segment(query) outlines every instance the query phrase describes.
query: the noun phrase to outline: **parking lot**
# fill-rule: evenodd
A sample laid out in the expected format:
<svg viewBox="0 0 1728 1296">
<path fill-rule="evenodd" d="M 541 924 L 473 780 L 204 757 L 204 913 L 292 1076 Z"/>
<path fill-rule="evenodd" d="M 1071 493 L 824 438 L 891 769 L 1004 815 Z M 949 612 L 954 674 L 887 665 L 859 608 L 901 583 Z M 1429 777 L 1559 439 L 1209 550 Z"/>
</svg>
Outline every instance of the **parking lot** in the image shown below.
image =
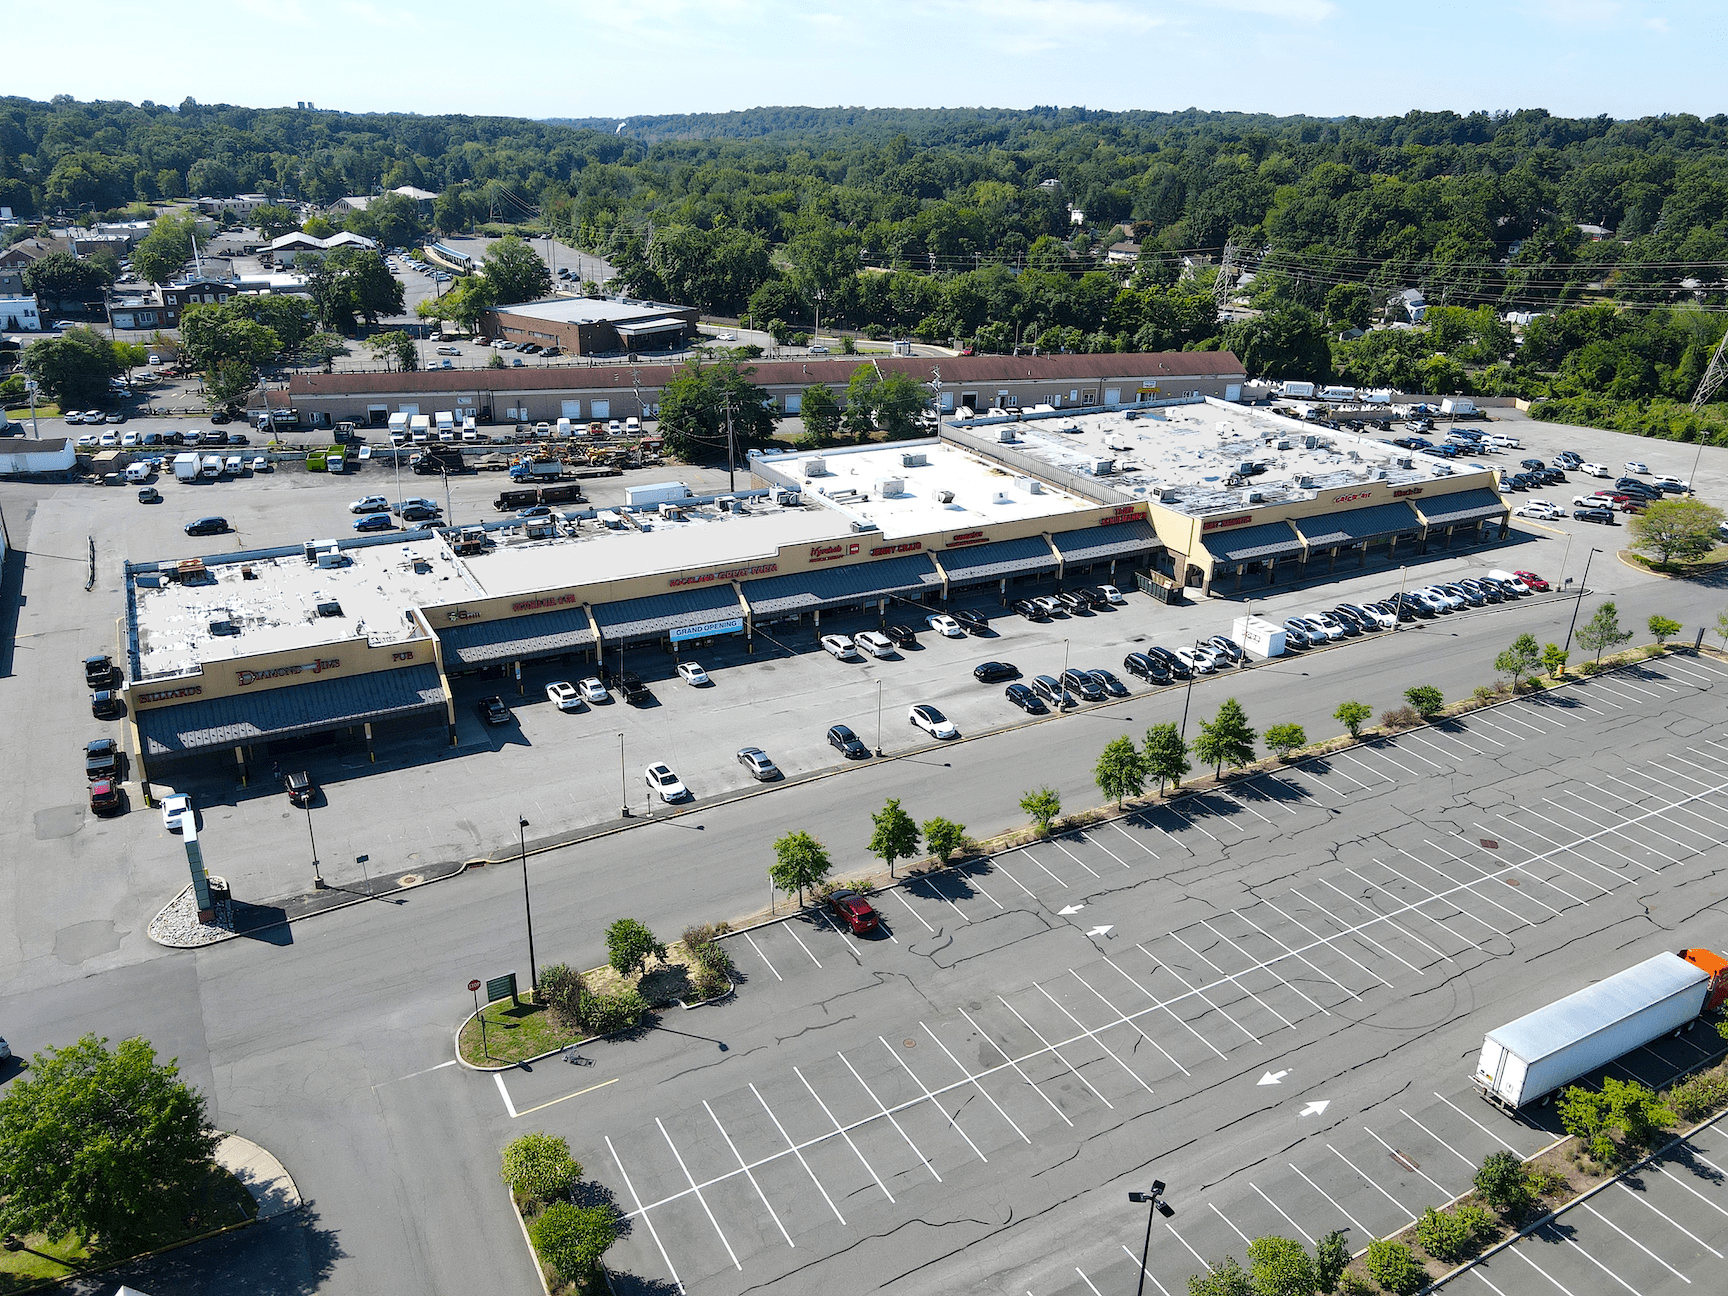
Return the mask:
<svg viewBox="0 0 1728 1296">
<path fill-rule="evenodd" d="M 883 934 L 859 940 L 817 915 L 747 931 L 728 941 L 745 989 L 733 1006 L 667 1019 L 677 1038 L 591 1048 L 592 1072 L 550 1063 L 496 1080 L 507 1123 L 562 1134 L 633 1225 L 608 1262 L 628 1275 L 617 1290 L 743 1291 L 792 1276 L 828 1291 L 896 1284 L 911 1291 L 1109 1292 L 1134 1285 L 1144 1219 L 1122 1194 L 1161 1177 L 1178 1214 L 1154 1229 L 1148 1287 L 1180 1294 L 1190 1274 L 1268 1232 L 1307 1238 L 1341 1227 L 1356 1249 L 1464 1191 L 1485 1154 L 1506 1148 L 1530 1156 L 1556 1137 L 1548 1109 L 1512 1120 L 1475 1097 L 1468 1073 L 1485 1030 L 1660 949 L 1728 943 L 1712 882 L 1728 800 L 1728 738 L 1721 723 L 1728 668 L 1690 658 L 1472 716 L 1463 722 L 1240 782 L 877 895 Z M 1610 1070 L 1656 1085 L 1715 1051 L 1714 1035 L 1694 1033 L 1639 1049 Z M 1708 1243 L 1728 1202 L 1718 1184 L 1686 1178 L 1702 1197 L 1686 1216 L 1641 1194 L 1623 1209 L 1658 1206 Z M 1666 1246 L 1661 1262 L 1696 1280 L 1710 1247 Z"/>
</svg>

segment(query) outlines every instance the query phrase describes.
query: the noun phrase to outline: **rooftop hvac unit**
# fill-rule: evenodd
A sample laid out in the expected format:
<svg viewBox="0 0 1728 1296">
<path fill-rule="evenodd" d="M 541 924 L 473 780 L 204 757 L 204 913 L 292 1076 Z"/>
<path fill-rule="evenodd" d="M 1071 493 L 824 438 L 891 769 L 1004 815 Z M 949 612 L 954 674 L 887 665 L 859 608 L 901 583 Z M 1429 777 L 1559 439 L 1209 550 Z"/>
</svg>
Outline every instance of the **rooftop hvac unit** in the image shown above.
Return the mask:
<svg viewBox="0 0 1728 1296">
<path fill-rule="evenodd" d="M 946 490 L 936 490 L 933 494 L 936 501 L 941 504 L 951 504 L 954 500 L 954 492 Z"/>
<path fill-rule="evenodd" d="M 927 466 L 928 461 L 927 456 L 924 452 L 903 452 L 900 456 L 900 464 L 904 468 Z"/>
<path fill-rule="evenodd" d="M 1402 457 L 1397 460 L 1397 466 L 1404 469 L 1409 469 L 1413 468 L 1413 458 L 1409 457 Z"/>
<path fill-rule="evenodd" d="M 338 600 L 328 599 L 316 603 L 315 607 L 318 617 L 338 617 L 342 615 L 342 609 Z"/>
<path fill-rule="evenodd" d="M 806 459 L 803 464 L 803 470 L 806 477 L 815 477 L 827 475 L 828 470 L 826 464 L 825 458 L 818 456 Z"/>
<path fill-rule="evenodd" d="M 1012 497 L 1008 492 L 1001 490 L 996 490 L 992 492 L 992 503 L 997 504 L 1008 504 L 1012 502 Z"/>
<path fill-rule="evenodd" d="M 997 441 L 1001 444 L 1010 444 L 1016 442 L 1016 436 L 1012 427 L 1004 425 L 996 428 Z"/>
<path fill-rule="evenodd" d="M 1265 499 L 1264 493 L 1260 491 L 1249 491 L 1246 496 L 1246 503 L 1255 504 L 1263 503 Z"/>
<path fill-rule="evenodd" d="M 1320 441 L 1317 436 L 1310 434 L 1304 436 L 1303 440 L 1304 448 L 1309 449 L 1314 449 L 1318 448 Z"/>
<path fill-rule="evenodd" d="M 135 585 L 140 588 L 161 588 L 163 581 L 162 574 L 155 572 L 150 573 L 140 573 L 135 576 Z"/>
<path fill-rule="evenodd" d="M 778 490 L 773 497 L 775 504 L 785 507 L 798 506 L 801 502 L 801 492 L 790 490 Z"/>
<path fill-rule="evenodd" d="M 1016 476 L 1014 481 L 1015 486 L 1029 494 L 1035 495 L 1043 493 L 1043 483 L 1037 479 L 1029 476 Z"/>
<path fill-rule="evenodd" d="M 1279 450 L 1290 450 L 1292 447 L 1292 442 L 1290 438 L 1280 438 L 1274 443 L 1274 447 Z"/>
<path fill-rule="evenodd" d="M 1087 469 L 1090 474 L 1099 476 L 1112 474 L 1115 470 L 1115 460 L 1110 458 L 1096 458 L 1088 461 Z"/>
<path fill-rule="evenodd" d="M 882 478 L 877 481 L 875 485 L 877 496 L 885 499 L 897 497 L 904 492 L 904 480 L 897 478 Z"/>
<path fill-rule="evenodd" d="M 1298 488 L 1307 489 L 1313 488 L 1314 482 L 1312 475 L 1302 475 L 1297 478 L 1297 483 Z"/>
<path fill-rule="evenodd" d="M 332 550 L 325 550 L 316 552 L 314 560 L 318 568 L 329 569 L 339 568 L 347 565 L 349 560 L 345 554 Z"/>
</svg>

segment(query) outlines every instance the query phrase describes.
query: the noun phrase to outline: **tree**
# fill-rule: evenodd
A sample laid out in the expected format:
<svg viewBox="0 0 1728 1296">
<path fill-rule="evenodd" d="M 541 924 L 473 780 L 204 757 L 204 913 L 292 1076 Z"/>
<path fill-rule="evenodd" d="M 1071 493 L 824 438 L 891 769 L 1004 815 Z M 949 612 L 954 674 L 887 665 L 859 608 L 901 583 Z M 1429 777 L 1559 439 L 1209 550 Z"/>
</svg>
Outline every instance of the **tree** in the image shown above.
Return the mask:
<svg viewBox="0 0 1728 1296">
<path fill-rule="evenodd" d="M 1108 799 L 1114 799 L 1119 809 L 1127 795 L 1139 796 L 1143 794 L 1146 773 L 1142 759 L 1131 738 L 1119 735 L 1110 741 L 1102 751 L 1095 764 L 1094 779 L 1101 793 Z"/>
<path fill-rule="evenodd" d="M 583 1173 L 581 1165 L 572 1157 L 566 1139 L 538 1132 L 521 1135 L 506 1146 L 501 1155 L 501 1177 L 513 1191 L 535 1198 L 546 1204 L 565 1199 Z"/>
<path fill-rule="evenodd" d="M 531 246 L 518 237 L 507 236 L 492 243 L 484 253 L 484 274 L 496 295 L 496 300 L 503 304 L 520 304 L 543 298 L 552 288 L 552 275 L 545 262 Z"/>
<path fill-rule="evenodd" d="M 366 347 L 389 367 L 400 372 L 415 372 L 418 367 L 418 352 L 415 342 L 405 331 L 392 331 L 370 336 L 365 343 Z"/>
<path fill-rule="evenodd" d="M 1499 1151 L 1488 1154 L 1474 1176 L 1473 1185 L 1478 1194 L 1493 1207 L 1510 1216 L 1516 1216 L 1533 1204 L 1536 1196 L 1522 1160 L 1512 1151 Z"/>
<path fill-rule="evenodd" d="M 181 342 L 183 351 L 195 367 L 207 373 L 226 361 L 236 361 L 255 368 L 267 363 L 281 351 L 281 340 L 273 329 L 236 313 L 223 304 L 189 304 L 181 315 Z"/>
<path fill-rule="evenodd" d="M 1328 320 L 1336 327 L 1343 329 L 1366 329 L 1370 321 L 1373 299 L 1366 285 L 1351 283 L 1340 283 L 1329 289 L 1325 299 L 1325 312 Z"/>
<path fill-rule="evenodd" d="M 633 919 L 618 919 L 607 928 L 606 937 L 609 965 L 622 977 L 633 971 L 645 974 L 649 957 L 665 961 L 666 948 L 645 924 Z"/>
<path fill-rule="evenodd" d="M 870 392 L 870 407 L 873 420 L 889 440 L 906 439 L 924 435 L 921 419 L 930 401 L 931 392 L 909 375 L 893 371 L 876 384 Z"/>
<path fill-rule="evenodd" d="M 861 441 L 875 426 L 874 390 L 882 380 L 873 364 L 861 364 L 852 371 L 847 384 L 845 406 L 841 416 L 841 427 Z"/>
<path fill-rule="evenodd" d="M 67 330 L 58 338 L 46 338 L 30 343 L 24 351 L 24 368 L 41 386 L 43 393 L 59 400 L 62 404 L 95 405 L 108 399 L 108 381 L 121 370 L 111 343 L 87 327 Z"/>
<path fill-rule="evenodd" d="M 347 341 L 340 334 L 328 332 L 318 332 L 309 337 L 304 345 L 305 353 L 325 366 L 326 373 L 330 371 L 335 358 L 348 353 Z"/>
<path fill-rule="evenodd" d="M 1281 758 L 1286 758 L 1291 750 L 1300 748 L 1306 745 L 1305 731 L 1302 725 L 1295 723 L 1284 723 L 1268 727 L 1263 739 L 1268 747 Z"/>
<path fill-rule="evenodd" d="M 113 280 L 92 259 L 80 259 L 67 252 L 51 252 L 24 267 L 22 278 L 25 291 L 53 303 L 54 309 L 61 309 L 69 298 L 81 305 L 86 301 L 101 298 L 101 290 Z"/>
<path fill-rule="evenodd" d="M 1205 1273 L 1190 1275 L 1188 1282 L 1189 1296 L 1258 1296 L 1249 1274 L 1234 1257 L 1225 1256 L 1223 1260 L 1211 1266 Z"/>
<path fill-rule="evenodd" d="M 117 1250 L 136 1237 L 141 1220 L 158 1215 L 163 1202 L 191 1192 L 202 1180 L 219 1137 L 208 1125 L 204 1097 L 181 1080 L 175 1062 L 157 1063 L 153 1048 L 141 1038 L 128 1039 L 111 1051 L 106 1040 L 87 1034 L 74 1045 L 37 1054 L 0 1099 L 0 1233 L 73 1234 L 96 1241 L 104 1250 Z"/>
<path fill-rule="evenodd" d="M 1388 1240 L 1375 1240 L 1368 1245 L 1366 1263 L 1370 1274 L 1383 1289 L 1394 1296 L 1411 1296 L 1429 1283 L 1427 1270 L 1406 1244 Z"/>
<path fill-rule="evenodd" d="M 586 985 L 581 975 L 566 964 L 559 963 L 541 969 L 535 994 L 536 1001 L 545 1005 L 559 1025 L 568 1030 L 579 1028 L 582 1020 L 582 1000 L 586 992 Z"/>
<path fill-rule="evenodd" d="M 1449 1210 L 1437 1210 L 1431 1207 L 1425 1208 L 1416 1226 L 1416 1239 L 1427 1252 L 1445 1263 L 1455 1264 L 1474 1252 L 1482 1239 L 1492 1234 L 1497 1229 L 1493 1215 L 1483 1207 L 1466 1203 Z"/>
<path fill-rule="evenodd" d="M 1439 714 L 1445 705 L 1442 690 L 1429 684 L 1410 688 L 1404 694 L 1407 703 L 1425 720 Z"/>
<path fill-rule="evenodd" d="M 1051 823 L 1061 815 L 1061 803 L 1059 794 L 1047 786 L 1023 793 L 1018 806 L 1034 821 L 1039 836 L 1047 835 Z"/>
<path fill-rule="evenodd" d="M 921 824 L 926 848 L 940 863 L 946 863 L 965 840 L 965 826 L 940 817 L 934 817 Z"/>
<path fill-rule="evenodd" d="M 257 385 L 257 372 L 251 365 L 239 360 L 223 360 L 210 372 L 206 372 L 205 387 L 209 403 L 214 408 L 220 409 L 240 405 Z"/>
<path fill-rule="evenodd" d="M 1541 657 L 1541 665 L 1555 680 L 1563 677 L 1568 654 L 1557 645 L 1551 642 L 1544 646 Z"/>
<path fill-rule="evenodd" d="M 1541 664 L 1541 652 L 1533 635 L 1526 633 L 1518 637 L 1510 647 L 1499 654 L 1494 663 L 1497 672 L 1512 675 L 1515 688 L 1523 676 L 1532 675 Z M 1580 634 L 1580 643 L 1584 642 Z"/>
<path fill-rule="evenodd" d="M 1652 502 L 1643 512 L 1630 518 L 1628 525 L 1633 549 L 1655 553 L 1658 562 L 1666 563 L 1673 559 L 1693 561 L 1709 553 L 1718 541 L 1718 528 L 1727 515 L 1720 509 L 1693 497 Z"/>
<path fill-rule="evenodd" d="M 375 324 L 380 315 L 400 315 L 405 307 L 403 283 L 392 275 L 376 251 L 356 248 L 341 248 L 321 256 L 301 257 L 300 266 L 306 270 L 306 285 L 316 320 L 324 329 L 345 333 L 354 332 L 357 318 L 363 318 L 367 324 Z"/>
<path fill-rule="evenodd" d="M 1315 1240 L 1315 1267 L 1317 1291 L 1328 1295 L 1336 1291 L 1340 1280 L 1351 1259 L 1351 1253 L 1342 1231 L 1332 1230 Z"/>
<path fill-rule="evenodd" d="M 1195 755 L 1204 763 L 1215 764 L 1215 778 L 1221 775 L 1222 766 L 1227 763 L 1236 769 L 1255 759 L 1254 745 L 1257 735 L 1249 726 L 1244 710 L 1235 698 L 1225 699 L 1213 721 L 1200 721 L 1201 732 L 1194 744 Z"/>
<path fill-rule="evenodd" d="M 1603 1076 L 1600 1091 L 1591 1091 L 1569 1085 L 1555 1104 L 1563 1129 L 1586 1145 L 1591 1158 L 1604 1164 L 1613 1164 L 1619 1158 L 1620 1150 L 1611 1139 L 1612 1132 L 1619 1131 L 1630 1146 L 1645 1146 L 1659 1129 L 1677 1123 L 1678 1116 L 1645 1085 Z"/>
<path fill-rule="evenodd" d="M 183 215 L 163 214 L 156 219 L 150 232 L 131 253 L 133 266 L 140 276 L 156 284 L 164 284 L 181 271 L 190 256 L 196 227 L 196 216 L 189 213 Z"/>
<path fill-rule="evenodd" d="M 893 878 L 896 859 L 911 857 L 917 850 L 920 838 L 919 829 L 909 814 L 904 811 L 898 798 L 889 798 L 881 811 L 872 815 L 874 828 L 867 848 L 886 863 Z"/>
<path fill-rule="evenodd" d="M 1618 622 L 1616 604 L 1607 600 L 1597 610 L 1590 621 L 1578 631 L 1577 637 L 1580 644 L 1585 650 L 1594 652 L 1595 660 L 1599 663 L 1603 651 L 1616 648 L 1630 640 L 1634 632 L 1621 630 Z"/>
<path fill-rule="evenodd" d="M 1372 709 L 1368 704 L 1352 700 L 1341 703 L 1334 713 L 1334 718 L 1345 725 L 1352 738 L 1359 737 L 1361 727 L 1372 715 Z"/>
<path fill-rule="evenodd" d="M 254 209 L 252 219 L 259 231 L 261 239 L 271 241 L 298 228 L 298 223 L 291 209 L 281 204 L 264 204 Z"/>
<path fill-rule="evenodd" d="M 1668 617 L 1657 614 L 1650 617 L 1647 624 L 1649 631 L 1656 640 L 1659 646 L 1664 645 L 1667 639 L 1671 638 L 1680 633 L 1682 627 L 1681 623 Z"/>
<path fill-rule="evenodd" d="M 568 1202 L 557 1202 L 543 1211 L 529 1227 L 530 1240 L 536 1252 L 565 1281 L 586 1287 L 596 1275 L 602 1256 L 617 1238 L 617 1216 L 614 1210 L 602 1206 L 580 1207 Z"/>
<path fill-rule="evenodd" d="M 416 307 L 416 314 L 422 318 L 450 321 L 463 331 L 471 332 L 477 327 L 482 314 L 497 305 L 499 299 L 493 283 L 486 276 L 474 275 L 459 280 L 446 292 L 440 296 L 423 300 Z"/>
<path fill-rule="evenodd" d="M 747 446 L 770 440 L 775 429 L 775 416 L 764 391 L 749 380 L 757 370 L 734 363 L 706 363 L 698 358 L 685 363 L 668 378 L 662 390 L 659 430 L 670 453 L 690 462 L 728 454 L 728 409 L 732 431 L 731 442 L 741 463 Z"/>
<path fill-rule="evenodd" d="M 839 406 L 830 388 L 824 384 L 813 384 L 803 390 L 800 411 L 805 432 L 820 442 L 830 441 L 838 431 L 840 421 Z"/>
<path fill-rule="evenodd" d="M 1159 794 L 1162 796 L 1166 779 L 1176 788 L 1191 768 L 1188 758 L 1188 745 L 1180 735 L 1175 723 L 1162 723 L 1150 727 L 1146 733 L 1141 755 L 1146 776 L 1158 776 L 1160 783 Z"/>
<path fill-rule="evenodd" d="M 818 884 L 829 873 L 831 865 L 827 852 L 820 842 L 807 832 L 798 830 L 784 835 L 774 842 L 776 861 L 769 869 L 769 875 L 774 887 L 783 892 L 797 891 L 799 907 L 803 907 L 803 891 Z"/>
<path fill-rule="evenodd" d="M 1301 1242 L 1277 1236 L 1267 1236 L 1253 1239 L 1247 1250 L 1254 1296 L 1313 1296 L 1317 1288 L 1317 1278 L 1313 1259 Z"/>
</svg>

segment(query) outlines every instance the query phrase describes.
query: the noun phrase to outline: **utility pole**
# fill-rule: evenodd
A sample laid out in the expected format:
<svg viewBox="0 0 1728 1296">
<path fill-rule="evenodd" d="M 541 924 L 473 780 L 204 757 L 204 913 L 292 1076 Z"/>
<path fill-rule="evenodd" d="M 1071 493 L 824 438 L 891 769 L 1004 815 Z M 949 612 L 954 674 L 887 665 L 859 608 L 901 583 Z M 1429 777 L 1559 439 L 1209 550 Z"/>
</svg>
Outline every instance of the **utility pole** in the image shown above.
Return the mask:
<svg viewBox="0 0 1728 1296">
<path fill-rule="evenodd" d="M 1725 332 L 1715 350 L 1691 402 L 1691 408 L 1698 412 L 1712 399 L 1728 374 L 1728 332 Z M 1697 489 L 1696 482 L 1703 449 L 1707 439 L 1701 432 L 1695 463 L 1688 483 L 1689 489 L 1695 493 Z"/>
<path fill-rule="evenodd" d="M 735 447 L 734 432 L 730 402 L 730 392 L 725 396 L 725 413 L 728 453 L 729 493 L 735 492 Z"/>
</svg>

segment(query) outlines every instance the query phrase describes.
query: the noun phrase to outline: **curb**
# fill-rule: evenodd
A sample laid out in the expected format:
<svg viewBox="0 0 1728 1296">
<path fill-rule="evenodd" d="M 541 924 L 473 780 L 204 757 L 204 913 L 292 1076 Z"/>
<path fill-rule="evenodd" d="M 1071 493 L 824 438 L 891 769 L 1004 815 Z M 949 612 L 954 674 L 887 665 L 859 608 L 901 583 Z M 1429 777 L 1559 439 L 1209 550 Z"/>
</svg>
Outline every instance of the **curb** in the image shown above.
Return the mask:
<svg viewBox="0 0 1728 1296">
<path fill-rule="evenodd" d="M 514 1191 L 507 1184 L 506 1189 L 507 1197 L 514 1217 L 518 1223 L 522 1238 L 539 1281 L 543 1296 L 552 1296 L 545 1274 L 545 1269 L 533 1245 L 520 1210 L 514 1200 Z"/>
</svg>

